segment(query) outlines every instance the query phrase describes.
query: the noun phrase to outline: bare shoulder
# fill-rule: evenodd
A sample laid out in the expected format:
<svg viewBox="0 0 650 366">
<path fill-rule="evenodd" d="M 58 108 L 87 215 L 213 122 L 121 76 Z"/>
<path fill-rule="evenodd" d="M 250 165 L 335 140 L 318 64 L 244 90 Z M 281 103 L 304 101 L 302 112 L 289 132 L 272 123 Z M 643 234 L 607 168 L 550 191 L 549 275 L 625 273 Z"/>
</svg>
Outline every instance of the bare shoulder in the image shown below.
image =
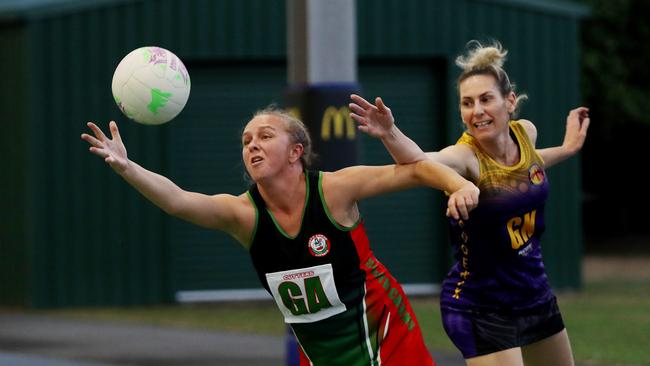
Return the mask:
<svg viewBox="0 0 650 366">
<path fill-rule="evenodd" d="M 321 172 L 321 188 L 325 197 L 330 199 L 341 196 L 352 187 L 354 187 L 354 181 L 363 174 L 363 169 L 359 169 L 362 167 L 355 166 L 345 168 L 332 172 Z"/>
<path fill-rule="evenodd" d="M 326 186 L 334 188 L 340 188 L 345 185 L 356 184 L 355 180 L 361 179 L 381 169 L 377 166 L 365 166 L 357 165 L 359 166 L 354 166 L 343 168 L 333 172 L 322 172 L 322 178 L 321 183 L 323 187 Z"/>
<path fill-rule="evenodd" d="M 321 172 L 320 183 L 322 190 L 324 191 L 329 188 L 338 184 L 341 184 L 345 180 L 344 176 L 345 174 L 344 169 L 333 172 L 324 172 L 326 171 Z"/>
<path fill-rule="evenodd" d="M 211 196 L 212 200 L 220 207 L 224 208 L 233 213 L 238 214 L 245 211 L 254 209 L 253 203 L 252 203 L 250 198 L 248 192 L 244 192 L 238 195 L 226 194 L 216 194 Z"/>
<path fill-rule="evenodd" d="M 250 196 L 248 192 L 244 192 L 236 196 L 232 195 L 227 195 L 233 200 L 233 204 L 238 208 L 244 212 L 250 214 L 254 211 L 255 207 Z"/>
<path fill-rule="evenodd" d="M 358 220 L 359 216 L 358 208 L 356 204 L 360 189 L 359 179 L 362 175 L 364 170 L 362 167 L 349 167 L 333 172 L 322 172 L 321 182 L 322 196 L 323 203 L 331 215 L 332 220 L 345 227 L 350 227 Z"/>
<path fill-rule="evenodd" d="M 440 151 L 440 152 L 444 154 L 455 155 L 460 155 L 466 158 L 469 156 L 475 155 L 473 150 L 469 145 L 462 143 L 461 144 L 457 144 L 448 146 Z"/>
<path fill-rule="evenodd" d="M 529 120 L 523 119 L 518 120 L 518 121 L 524 128 L 529 138 L 533 144 L 534 146 L 536 141 L 537 135 L 537 129 L 535 125 Z"/>
<path fill-rule="evenodd" d="M 251 198 L 247 191 L 237 196 L 230 196 L 233 198 L 235 209 L 240 217 L 240 221 L 251 221 L 255 219 L 256 215 L 256 208 Z"/>
<path fill-rule="evenodd" d="M 252 238 L 251 236 L 256 224 L 257 213 L 255 205 L 247 192 L 237 195 L 221 194 L 213 196 L 218 205 L 225 209 L 219 211 L 223 213 L 222 219 L 223 227 L 218 228 L 228 233 L 244 246 L 247 246 Z"/>
<path fill-rule="evenodd" d="M 318 188 L 322 190 L 323 198 L 327 201 L 328 197 L 331 201 L 332 192 L 341 192 L 343 185 L 345 181 L 344 173 L 341 170 L 333 172 L 321 172 L 320 187 Z"/>
<path fill-rule="evenodd" d="M 384 193 L 403 189 L 407 186 L 416 184 L 413 164 L 397 165 L 374 166 L 357 166 L 347 167 L 331 173 L 323 173 L 322 186 L 324 197 L 328 203 L 339 203 L 344 207 L 352 207 L 357 201 Z"/>
<path fill-rule="evenodd" d="M 474 151 L 469 145 L 463 144 L 456 144 L 448 146 L 437 152 L 430 152 L 426 154 L 429 159 L 445 165 L 451 168 L 464 177 L 468 178 L 472 176 L 469 172 L 472 171 L 472 168 L 475 164 L 478 168 L 478 163 Z"/>
</svg>

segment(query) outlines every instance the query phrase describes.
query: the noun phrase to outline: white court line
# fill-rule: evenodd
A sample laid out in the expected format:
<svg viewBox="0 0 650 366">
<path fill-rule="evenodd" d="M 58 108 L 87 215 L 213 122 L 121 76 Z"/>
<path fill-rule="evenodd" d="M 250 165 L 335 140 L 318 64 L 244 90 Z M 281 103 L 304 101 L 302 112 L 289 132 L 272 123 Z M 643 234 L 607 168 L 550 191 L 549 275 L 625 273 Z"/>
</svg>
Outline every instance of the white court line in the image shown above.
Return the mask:
<svg viewBox="0 0 650 366">
<path fill-rule="evenodd" d="M 42 357 L 31 356 L 22 354 L 4 352 L 0 352 L 0 366 L 111 366 L 107 364 L 90 363 L 62 360 L 54 360 Z"/>
</svg>

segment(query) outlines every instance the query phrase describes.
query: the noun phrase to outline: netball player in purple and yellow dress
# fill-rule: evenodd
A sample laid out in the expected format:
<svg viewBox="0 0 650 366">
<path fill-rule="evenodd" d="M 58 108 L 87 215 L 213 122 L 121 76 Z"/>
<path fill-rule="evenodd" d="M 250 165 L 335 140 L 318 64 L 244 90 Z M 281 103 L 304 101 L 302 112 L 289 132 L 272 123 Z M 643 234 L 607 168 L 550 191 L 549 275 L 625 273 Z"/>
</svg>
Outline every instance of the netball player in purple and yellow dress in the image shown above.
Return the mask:
<svg viewBox="0 0 650 366">
<path fill-rule="evenodd" d="M 248 250 L 261 283 L 274 298 L 286 322 L 291 325 L 300 345 L 302 365 L 346 366 L 401 365 L 431 366 L 435 365 L 423 341 L 420 329 L 412 309 L 400 285 L 372 253 L 357 203 L 360 199 L 424 184 L 451 192 L 448 207 L 456 217 L 466 217 L 479 199 L 477 187 L 443 164 L 423 160 L 414 164 L 391 166 L 353 166 L 334 172 L 314 172 L 306 170 L 311 156 L 311 142 L 305 126 L 291 115 L 278 110 L 262 110 L 246 126 L 242 135 L 242 156 L 247 172 L 254 182 L 249 190 L 238 195 L 225 194 L 207 195 L 183 190 L 167 178 L 145 169 L 129 159 L 115 122 L 110 123 L 111 138 L 107 137 L 94 123 L 87 123 L 94 135 L 82 134 L 82 138 L 91 145 L 90 151 L 102 157 L 114 170 L 148 199 L 168 213 L 201 226 L 226 232 L 232 236 Z"/>
<path fill-rule="evenodd" d="M 573 155 L 582 148 L 590 121 L 587 108 L 582 107 L 572 110 L 568 115 L 564 141 L 561 146 L 535 150 L 536 128 L 530 121 L 512 119 L 520 100 L 502 66 L 507 52 L 498 43 L 486 46 L 472 41 L 468 54 L 457 58 L 456 62 L 463 70 L 458 81 L 461 114 L 466 130 L 456 143 L 438 152 L 424 153 L 417 145 L 397 129 L 390 109 L 377 97 L 374 105 L 354 94 L 351 103 L 352 116 L 360 125 L 361 130 L 380 138 L 398 163 L 405 163 L 427 158 L 447 165 L 477 185 L 481 191 L 479 204 L 471 213 L 468 220 L 450 218 L 451 238 L 456 251 L 456 261 L 444 280 L 441 295 L 441 311 L 444 328 L 450 338 L 459 349 L 470 366 L 572 366 L 573 358 L 569 341 L 555 297 L 551 291 L 542 260 L 540 238 L 544 228 L 544 208 L 548 193 L 548 181 L 544 170 Z"/>
</svg>

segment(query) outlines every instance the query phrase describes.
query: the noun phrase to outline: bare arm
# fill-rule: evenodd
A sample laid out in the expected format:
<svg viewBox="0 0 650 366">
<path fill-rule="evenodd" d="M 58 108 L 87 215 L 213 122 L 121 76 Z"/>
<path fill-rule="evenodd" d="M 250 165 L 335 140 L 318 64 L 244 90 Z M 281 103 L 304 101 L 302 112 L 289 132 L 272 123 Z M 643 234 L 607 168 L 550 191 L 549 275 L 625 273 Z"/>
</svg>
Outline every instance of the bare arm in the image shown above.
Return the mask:
<svg viewBox="0 0 650 366">
<path fill-rule="evenodd" d="M 469 211 L 477 205 L 479 192 L 476 186 L 462 177 L 468 177 L 472 179 L 478 176 L 478 162 L 473 153 L 468 147 L 460 146 L 451 146 L 439 152 L 425 154 L 417 144 L 401 132 L 396 126 L 392 112 L 383 102 L 382 98 L 376 97 L 374 105 L 360 96 L 352 94 L 349 106 L 351 110 L 351 116 L 359 125 L 360 130 L 374 137 L 380 138 L 396 163 L 401 164 L 418 163 L 414 168 L 414 173 L 419 184 L 424 184 L 433 188 L 445 190 L 450 193 L 447 214 L 457 219 L 461 217 L 467 219 Z M 443 188 L 447 184 L 452 184 L 452 188 Z M 426 159 L 431 161 L 425 163 Z"/>
<path fill-rule="evenodd" d="M 412 164 L 379 166 L 358 166 L 346 168 L 332 173 L 325 173 L 323 187 L 328 204 L 332 210 L 338 212 L 341 217 L 348 217 L 352 211 L 356 210 L 356 202 L 369 197 L 424 185 L 437 189 L 451 192 L 453 197 L 448 203 L 454 206 L 449 208 L 449 214 L 457 218 L 461 216 L 466 218 L 469 211 L 475 207 L 478 202 L 478 188 L 451 169 L 441 164 L 427 160 Z"/>
<path fill-rule="evenodd" d="M 469 218 L 469 212 L 477 206 L 479 201 L 480 190 L 475 184 L 464 178 L 451 168 L 447 166 L 429 159 L 415 163 L 415 171 L 418 181 L 434 188 L 442 183 L 440 180 L 445 180 L 445 184 L 451 189 L 444 189 L 449 195 L 446 215 L 456 219 L 461 218 L 465 220 Z"/>
<path fill-rule="evenodd" d="M 391 110 L 385 105 L 380 97 L 376 97 L 374 105 L 358 95 L 352 93 L 351 97 L 352 101 L 349 105 L 351 111 L 350 115 L 359 125 L 358 129 L 381 140 L 397 164 L 406 164 L 428 159 L 447 165 L 466 178 L 473 178 L 479 174 L 472 174 L 474 170 L 478 171 L 478 162 L 470 148 L 465 146 L 452 145 L 438 152 L 430 152 L 424 153 L 416 143 L 400 131 L 396 125 Z"/>
<path fill-rule="evenodd" d="M 465 178 L 473 182 L 477 182 L 480 174 L 478 160 L 473 150 L 468 145 L 460 144 L 448 146 L 441 150 L 436 152 L 426 152 L 427 159 L 440 163 L 449 167 Z"/>
<path fill-rule="evenodd" d="M 580 107 L 571 110 L 567 118 L 565 135 L 563 145 L 536 150 L 544 161 L 545 167 L 548 168 L 557 164 L 576 154 L 582 147 L 585 141 L 590 121 L 588 113 L 588 108 L 584 107 Z"/>
<path fill-rule="evenodd" d="M 374 105 L 369 102 L 360 96 L 352 94 L 351 98 L 353 102 L 348 105 L 351 111 L 350 116 L 359 124 L 358 129 L 372 136 L 380 139 L 396 163 L 401 164 L 406 164 L 422 160 L 426 158 L 421 148 L 413 141 L 401 132 L 395 124 L 394 118 L 390 109 L 385 105 L 380 97 L 376 97 Z"/>
<path fill-rule="evenodd" d="M 111 140 L 93 123 L 89 121 L 88 126 L 95 136 L 83 133 L 80 137 L 89 143 L 91 152 L 103 158 L 113 169 L 120 176 L 154 204 L 169 214 L 198 225 L 227 232 L 242 243 L 247 243 L 252 227 L 252 222 L 254 215 L 254 209 L 244 194 L 237 196 L 226 194 L 208 195 L 183 190 L 166 177 L 148 170 L 129 160 L 116 123 L 110 121 Z"/>
</svg>

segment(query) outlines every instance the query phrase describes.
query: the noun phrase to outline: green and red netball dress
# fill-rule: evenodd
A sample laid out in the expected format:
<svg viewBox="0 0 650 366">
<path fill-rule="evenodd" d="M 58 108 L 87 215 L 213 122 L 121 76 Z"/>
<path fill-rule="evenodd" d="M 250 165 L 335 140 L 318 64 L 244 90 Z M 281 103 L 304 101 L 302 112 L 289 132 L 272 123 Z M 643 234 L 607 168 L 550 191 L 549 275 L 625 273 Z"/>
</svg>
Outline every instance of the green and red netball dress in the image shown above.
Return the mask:
<svg viewBox="0 0 650 366">
<path fill-rule="evenodd" d="M 247 192 L 257 210 L 257 225 L 250 248 L 252 261 L 261 282 L 274 298 L 287 323 L 292 327 L 300 346 L 302 365 L 331 366 L 392 365 L 435 365 L 424 344 L 418 323 L 402 288 L 371 252 L 362 219 L 351 228 L 341 227 L 332 218 L 322 197 L 320 172 L 307 172 L 307 195 L 300 232 L 294 237 L 289 237 L 276 223 L 255 185 Z"/>
<path fill-rule="evenodd" d="M 524 127 L 516 121 L 510 121 L 510 132 L 520 151 L 520 160 L 515 166 L 504 166 L 493 160 L 470 134 L 464 133 L 457 143 L 471 146 L 479 162 L 480 176 L 477 185 L 481 191 L 479 203 L 466 221 L 450 219 L 451 239 L 456 251 L 456 262 L 443 282 L 441 297 L 443 324 L 450 338 L 461 351 L 465 358 L 469 358 L 529 344 L 545 338 L 562 330 L 564 326 L 545 272 L 540 243 L 540 238 L 545 228 L 544 219 L 544 210 L 548 192 L 548 182 L 543 167 L 543 162 L 530 141 Z"/>
</svg>

